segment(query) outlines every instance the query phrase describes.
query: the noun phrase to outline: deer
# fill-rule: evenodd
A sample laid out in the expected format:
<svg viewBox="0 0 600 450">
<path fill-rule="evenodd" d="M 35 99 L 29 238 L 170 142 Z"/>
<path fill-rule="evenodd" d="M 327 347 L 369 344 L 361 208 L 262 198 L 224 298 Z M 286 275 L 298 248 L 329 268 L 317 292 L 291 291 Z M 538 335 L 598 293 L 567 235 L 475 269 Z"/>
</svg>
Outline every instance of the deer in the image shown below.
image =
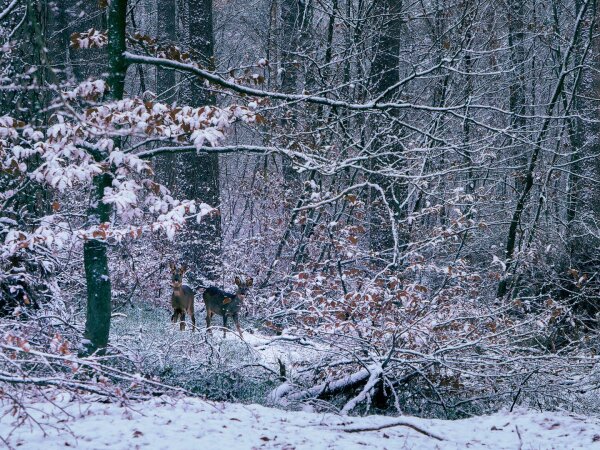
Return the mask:
<svg viewBox="0 0 600 450">
<path fill-rule="evenodd" d="M 183 283 L 183 276 L 188 269 L 187 265 L 183 265 L 179 268 L 171 261 L 169 265 L 171 273 L 171 282 L 173 290 L 171 298 L 171 302 L 174 312 L 171 318 L 172 323 L 176 323 L 179 319 L 180 323 L 180 331 L 185 331 L 185 316 L 186 312 L 191 317 L 192 325 L 192 331 L 196 330 L 196 325 L 194 311 L 194 300 L 195 294 L 193 289 Z"/>
<path fill-rule="evenodd" d="M 236 276 L 234 281 L 237 287 L 235 294 L 228 293 L 216 287 L 210 287 L 205 290 L 203 294 L 203 298 L 206 309 L 206 324 L 208 332 L 210 333 L 211 319 L 215 313 L 223 317 L 223 324 L 224 330 L 223 337 L 226 337 L 227 327 L 227 318 L 231 316 L 235 324 L 240 337 L 243 341 L 242 331 L 239 322 L 239 313 L 246 295 L 249 289 L 253 284 L 253 278 L 248 278 L 245 282 Z"/>
</svg>

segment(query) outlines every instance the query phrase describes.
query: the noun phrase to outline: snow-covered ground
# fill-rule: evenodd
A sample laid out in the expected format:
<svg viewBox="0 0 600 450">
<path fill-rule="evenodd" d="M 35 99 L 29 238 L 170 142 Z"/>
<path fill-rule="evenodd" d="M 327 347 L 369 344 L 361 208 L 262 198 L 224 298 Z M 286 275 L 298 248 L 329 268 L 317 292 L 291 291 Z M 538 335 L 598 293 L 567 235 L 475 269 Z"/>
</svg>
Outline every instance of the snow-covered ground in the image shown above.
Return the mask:
<svg viewBox="0 0 600 450">
<path fill-rule="evenodd" d="M 60 448 L 101 449 L 131 449 L 135 448 L 193 450 L 229 449 L 417 449 L 600 449 L 600 420 L 566 413 L 542 413 L 525 410 L 455 421 L 431 420 L 409 417 L 395 417 L 371 416 L 362 418 L 305 412 L 292 412 L 252 405 L 207 402 L 196 398 L 169 399 L 159 398 L 124 407 L 116 404 L 69 402 L 63 398 L 56 402 L 64 411 L 45 403 L 30 404 L 37 420 L 46 425 L 43 430 L 35 425 L 20 426 L 13 431 L 8 441 L 12 447 L 22 449 L 56 449 Z M 0 435 L 4 437 L 11 431 L 15 417 L 2 411 L 3 415 L 0 421 Z"/>
</svg>

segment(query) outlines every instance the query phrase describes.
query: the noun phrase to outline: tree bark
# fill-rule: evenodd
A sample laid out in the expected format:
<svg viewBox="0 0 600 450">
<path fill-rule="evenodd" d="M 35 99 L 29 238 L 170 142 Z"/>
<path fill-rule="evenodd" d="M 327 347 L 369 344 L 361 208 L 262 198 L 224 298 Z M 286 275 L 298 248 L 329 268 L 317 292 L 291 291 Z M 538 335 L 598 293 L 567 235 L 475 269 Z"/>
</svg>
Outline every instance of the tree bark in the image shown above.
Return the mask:
<svg viewBox="0 0 600 450">
<path fill-rule="evenodd" d="M 158 40 L 163 44 L 172 44 L 176 41 L 177 21 L 177 7 L 176 0 L 159 0 L 157 3 L 157 24 Z M 176 81 L 176 72 L 170 69 L 164 69 L 160 67 L 156 69 L 156 82 L 158 99 L 162 102 L 170 104 L 177 98 L 177 90 L 175 89 Z"/>
<path fill-rule="evenodd" d="M 189 265 L 192 278 L 204 278 L 213 283 L 219 278 L 221 271 L 221 223 L 220 214 L 213 214 L 204 218 L 200 224 L 191 223 L 180 236 L 177 247 L 180 259 Z M 215 207 L 220 207 L 219 159 L 217 154 L 205 155 L 192 155 L 175 156 L 174 192 L 182 198 L 195 199 Z M 188 0 L 188 20 L 189 44 L 193 55 L 205 69 L 214 70 L 213 4 L 212 0 Z M 195 107 L 217 104 L 213 94 L 202 82 L 200 78 L 194 78 L 191 83 L 188 104 Z"/>
<path fill-rule="evenodd" d="M 376 39 L 375 55 L 372 63 L 370 79 L 374 96 L 382 96 L 380 101 L 389 101 L 393 99 L 396 93 L 392 87 L 400 81 L 399 69 L 400 59 L 400 33 L 402 22 L 400 14 L 402 2 L 395 0 L 381 0 L 378 7 L 374 11 L 376 15 L 383 18 Z M 371 208 L 370 248 L 376 257 L 386 255 L 390 250 L 394 252 L 393 259 L 397 250 L 392 231 L 393 224 L 389 224 L 389 215 L 384 204 L 379 191 L 373 190 L 370 200 Z M 393 210 L 394 219 L 398 221 L 402 219 L 403 213 L 399 207 L 399 201 L 406 196 L 406 185 L 384 176 L 372 175 L 371 182 L 380 186 L 385 194 L 385 200 Z M 396 169 L 401 162 L 401 147 L 393 142 L 396 138 L 395 133 L 387 133 L 386 138 L 376 137 L 374 146 L 376 151 L 393 151 L 394 155 L 377 158 L 373 161 L 373 168 L 376 171 L 394 166 Z M 379 132 L 376 126 L 373 133 Z"/>
<path fill-rule="evenodd" d="M 282 47 L 282 65 L 284 69 L 282 73 L 281 85 L 282 91 L 287 93 L 296 92 L 299 75 L 300 62 L 298 58 L 306 48 L 307 44 L 311 10 L 307 0 L 283 0 L 281 3 L 282 39 L 285 43 Z"/>
<path fill-rule="evenodd" d="M 162 45 L 176 42 L 177 20 L 177 4 L 176 0 L 159 0 L 157 7 L 157 26 L 158 38 Z M 176 74 L 175 70 L 156 67 L 156 93 L 159 101 L 170 104 L 177 99 L 176 78 Z M 167 154 L 156 157 L 154 164 L 154 170 L 158 181 L 167 186 L 172 186 L 174 183 L 175 167 L 177 159 L 175 155 Z"/>
<path fill-rule="evenodd" d="M 87 355 L 97 351 L 102 354 L 108 343 L 110 327 L 111 309 L 111 284 L 108 266 L 107 245 L 105 241 L 98 239 L 90 239 L 84 243 L 84 263 L 87 287 L 87 317 L 85 329 L 85 337 L 88 341 L 85 346 Z M 94 182 L 94 191 L 92 192 L 95 202 L 88 211 L 90 225 L 103 223 L 109 221 L 110 207 L 101 200 L 104 194 L 104 189 L 112 185 L 112 176 L 108 173 L 97 176 Z"/>
<path fill-rule="evenodd" d="M 84 260 L 87 288 L 87 314 L 85 330 L 86 345 L 85 352 L 89 354 L 97 351 L 102 354 L 108 343 L 110 327 L 111 305 L 111 287 L 107 253 L 107 244 L 105 240 L 95 239 L 88 239 L 84 244 Z M 123 54 L 125 50 L 127 0 L 112 0 L 108 7 L 108 44 L 109 74 L 107 82 L 110 87 L 109 98 L 114 100 L 123 99 L 125 76 L 127 67 Z M 90 225 L 96 225 L 108 222 L 110 218 L 111 207 L 103 202 L 104 190 L 112 184 L 112 175 L 108 172 L 96 177 L 92 194 L 92 199 L 88 214 L 88 221 Z"/>
<path fill-rule="evenodd" d="M 527 122 L 524 117 L 526 104 L 525 85 L 525 68 L 526 56 L 524 38 L 525 40 L 525 4 L 524 0 L 509 0 L 507 4 L 508 9 L 507 13 L 508 29 L 508 42 L 510 50 L 510 59 L 512 71 L 510 75 L 509 88 L 509 109 L 512 114 L 510 121 L 510 126 L 515 137 L 525 133 Z M 516 163 L 525 170 L 527 162 L 526 151 L 525 147 L 519 143 L 519 139 L 512 137 L 510 144 L 513 148 Z M 524 187 L 524 178 L 518 171 L 515 180 L 516 191 L 522 191 Z"/>
</svg>

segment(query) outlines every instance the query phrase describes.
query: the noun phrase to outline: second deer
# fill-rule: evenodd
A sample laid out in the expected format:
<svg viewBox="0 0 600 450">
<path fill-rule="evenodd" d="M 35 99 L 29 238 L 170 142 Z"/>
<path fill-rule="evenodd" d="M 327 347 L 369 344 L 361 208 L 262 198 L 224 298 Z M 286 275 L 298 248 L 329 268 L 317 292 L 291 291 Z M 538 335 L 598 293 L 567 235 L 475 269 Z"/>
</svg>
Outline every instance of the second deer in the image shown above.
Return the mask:
<svg viewBox="0 0 600 450">
<path fill-rule="evenodd" d="M 223 317 L 224 337 L 226 336 L 227 326 L 227 317 L 232 317 L 238 331 L 240 338 L 243 339 L 242 332 L 239 322 L 239 313 L 243 304 L 244 299 L 249 289 L 253 284 L 253 278 L 248 278 L 245 282 L 236 276 L 234 281 L 237 287 L 235 295 L 228 293 L 216 287 L 210 287 L 205 290 L 203 294 L 203 298 L 206 308 L 206 322 L 207 328 L 210 333 L 211 318 L 215 313 Z"/>
<path fill-rule="evenodd" d="M 187 312 L 191 318 L 192 324 L 192 332 L 196 329 L 194 310 L 194 297 L 195 295 L 193 289 L 188 286 L 183 284 L 183 276 L 187 270 L 187 266 L 184 265 L 179 268 L 172 262 L 169 263 L 171 274 L 171 281 L 173 290 L 171 300 L 171 302 L 174 312 L 171 319 L 174 322 L 180 321 L 180 329 L 181 331 L 185 330 L 185 313 Z"/>
</svg>

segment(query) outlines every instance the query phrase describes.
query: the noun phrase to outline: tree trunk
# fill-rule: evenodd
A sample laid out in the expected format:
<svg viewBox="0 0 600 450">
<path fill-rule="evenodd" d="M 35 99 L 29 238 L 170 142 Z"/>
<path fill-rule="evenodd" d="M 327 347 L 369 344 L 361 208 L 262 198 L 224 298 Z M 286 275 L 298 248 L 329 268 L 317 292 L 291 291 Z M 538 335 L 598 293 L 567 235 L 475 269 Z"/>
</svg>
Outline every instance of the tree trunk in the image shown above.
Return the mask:
<svg viewBox="0 0 600 450">
<path fill-rule="evenodd" d="M 284 69 L 282 73 L 281 85 L 282 91 L 287 93 L 296 92 L 299 79 L 299 70 L 301 66 L 299 57 L 306 49 L 307 45 L 311 11 L 307 0 L 283 0 L 281 3 L 282 39 L 285 43 L 282 47 L 282 65 Z"/>
<path fill-rule="evenodd" d="M 86 352 L 90 354 L 98 350 L 101 354 L 107 345 L 109 337 L 111 312 L 111 286 L 108 263 L 106 242 L 98 239 L 89 239 L 84 244 L 84 263 L 87 286 L 87 317 L 85 331 L 85 338 L 90 342 L 86 342 Z M 103 223 L 109 221 L 110 206 L 102 202 L 105 188 L 111 186 L 113 177 L 109 174 L 103 174 L 95 177 L 93 194 L 95 202 L 88 212 L 90 225 Z"/>
<path fill-rule="evenodd" d="M 375 54 L 372 65 L 370 79 L 374 97 L 383 96 L 380 101 L 391 101 L 394 97 L 397 91 L 391 88 L 400 81 L 399 71 L 400 57 L 400 33 L 402 22 L 400 14 L 402 3 L 396 0 L 382 0 L 374 13 L 379 17 L 383 17 L 376 39 Z M 376 257 L 386 255 L 390 250 L 395 253 L 398 249 L 395 245 L 389 214 L 379 191 L 374 189 L 370 198 L 371 206 L 370 248 Z M 395 221 L 401 220 L 403 215 L 398 203 L 406 196 L 406 183 L 400 183 L 386 176 L 372 175 L 370 181 L 380 186 L 385 194 L 385 200 L 392 209 Z M 372 166 L 375 171 L 393 167 L 398 169 L 401 162 L 401 147 L 393 142 L 397 137 L 395 133 L 386 133 L 386 137 L 376 137 L 374 145 L 375 151 L 387 152 L 391 150 L 395 154 L 375 159 Z M 380 133 L 376 126 L 373 133 Z"/>
<path fill-rule="evenodd" d="M 84 259 L 87 287 L 87 314 L 85 331 L 86 343 L 86 353 L 103 352 L 108 343 L 110 327 L 111 305 L 111 287 L 107 255 L 107 245 L 104 240 L 96 239 L 89 239 L 84 244 Z M 109 97 L 114 100 L 123 99 L 126 65 L 123 55 L 125 48 L 127 0 L 112 0 L 108 7 L 108 47 L 109 69 L 108 84 L 110 88 Z M 109 221 L 111 208 L 102 201 L 105 189 L 112 185 L 112 174 L 104 173 L 94 179 L 94 189 L 91 203 L 88 213 L 88 221 L 90 225 L 102 224 Z"/>
<path fill-rule="evenodd" d="M 310 27 L 312 10 L 308 0 L 282 0 L 280 4 L 281 12 L 280 27 L 281 57 L 281 91 L 287 93 L 303 92 L 312 88 L 306 79 L 301 79 L 301 71 L 303 67 L 307 73 L 309 69 L 304 66 L 306 52 L 309 45 L 308 34 Z M 284 180 L 286 184 L 285 188 L 299 190 L 300 178 L 294 168 L 292 162 L 287 158 L 283 158 L 282 163 Z M 292 106 L 281 120 L 281 124 L 284 129 L 284 135 L 293 135 L 306 124 L 299 123 L 299 118 Z M 292 146 L 297 144 L 296 138 L 284 140 L 284 145 Z M 305 106 L 311 108 L 310 104 Z"/>
<path fill-rule="evenodd" d="M 157 3 L 157 26 L 158 40 L 163 44 L 174 44 L 176 40 L 177 22 L 177 9 L 176 0 L 159 0 Z M 177 98 L 177 90 L 175 89 L 176 81 L 176 72 L 170 69 L 166 69 L 158 67 L 156 70 L 156 86 L 158 99 L 162 102 L 170 104 Z"/>
<path fill-rule="evenodd" d="M 175 43 L 177 36 L 177 4 L 176 0 L 159 0 L 157 7 L 157 29 L 159 41 L 163 44 Z M 177 99 L 176 78 L 176 74 L 175 70 L 156 67 L 156 92 L 158 100 L 170 104 Z M 175 168 L 177 156 L 167 154 L 159 156 L 154 160 L 154 169 L 158 182 L 167 186 L 172 186 L 174 182 Z"/>
<path fill-rule="evenodd" d="M 529 199 L 529 195 L 534 183 L 534 174 L 542 148 L 543 143 L 550 129 L 555 107 L 562 96 L 565 89 L 565 80 L 570 72 L 569 65 L 574 53 L 576 53 L 576 44 L 581 32 L 589 2 L 585 2 L 580 8 L 573 32 L 571 44 L 564 54 L 563 60 L 558 68 L 558 78 L 546 110 L 546 117 L 542 123 L 531 152 L 524 176 L 523 188 L 519 195 L 510 224 L 506 243 L 505 258 L 505 268 L 503 276 L 498 285 L 496 297 L 504 297 L 512 288 L 511 279 L 516 268 L 515 254 L 518 231 L 524 210 Z"/>
<path fill-rule="evenodd" d="M 213 283 L 219 278 L 221 271 L 221 222 L 219 213 L 204 217 L 200 224 L 191 223 L 180 236 L 177 246 L 180 259 L 189 265 L 193 279 L 206 278 Z M 182 198 L 195 199 L 215 207 L 220 207 L 219 160 L 217 155 L 202 155 L 188 154 L 175 156 L 174 194 Z M 188 0 L 187 14 L 188 18 L 189 45 L 195 59 L 205 68 L 214 70 L 214 42 L 212 8 L 212 0 Z M 191 106 L 215 105 L 216 100 L 212 92 L 203 85 L 201 79 L 197 78 L 192 81 L 190 88 L 190 97 L 187 102 Z"/>
<path fill-rule="evenodd" d="M 509 0 L 507 4 L 508 9 L 507 13 L 508 29 L 508 42 L 510 50 L 510 60 L 513 70 L 509 76 L 509 109 L 512 114 L 510 125 L 514 137 L 524 134 L 526 130 L 527 120 L 522 116 L 526 113 L 525 78 L 525 68 L 526 56 L 524 39 L 525 23 L 525 4 L 524 0 Z M 513 148 L 516 165 L 520 167 L 525 171 L 527 163 L 526 150 L 525 146 L 519 143 L 519 139 L 513 138 L 509 144 Z M 516 192 L 523 191 L 525 180 L 523 174 L 518 171 L 515 180 Z"/>
</svg>

